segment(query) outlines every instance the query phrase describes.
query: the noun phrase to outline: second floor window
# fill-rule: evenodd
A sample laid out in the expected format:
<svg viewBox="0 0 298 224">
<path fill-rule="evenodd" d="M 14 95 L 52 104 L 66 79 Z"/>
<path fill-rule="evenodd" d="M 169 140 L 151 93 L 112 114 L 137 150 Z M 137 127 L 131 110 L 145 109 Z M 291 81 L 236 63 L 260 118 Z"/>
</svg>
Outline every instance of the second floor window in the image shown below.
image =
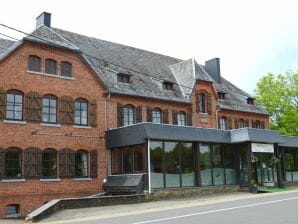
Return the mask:
<svg viewBox="0 0 298 224">
<path fill-rule="evenodd" d="M 76 125 L 80 125 L 87 126 L 88 124 L 88 105 L 87 101 L 82 99 L 79 99 L 75 101 L 75 123 Z"/>
<path fill-rule="evenodd" d="M 46 59 L 45 62 L 45 73 L 49 74 L 53 74 L 56 75 L 57 73 L 57 62 L 55 60 L 51 59 Z"/>
<path fill-rule="evenodd" d="M 21 92 L 17 91 L 8 91 L 7 95 L 6 96 L 6 119 L 11 120 L 22 120 L 23 118 L 23 95 Z"/>
<path fill-rule="evenodd" d="M 160 124 L 161 122 L 161 111 L 158 109 L 153 109 L 152 112 L 152 123 Z"/>
<path fill-rule="evenodd" d="M 180 112 L 178 113 L 177 114 L 177 125 L 180 126 L 185 126 L 186 125 L 186 121 L 185 114 L 184 112 Z"/>
<path fill-rule="evenodd" d="M 13 148 L 9 149 L 5 152 L 5 156 L 4 165 L 5 163 L 4 176 L 7 178 L 20 178 L 22 177 L 22 173 L 21 166 L 22 168 L 21 161 L 22 161 L 21 156 L 21 151 L 17 149 Z"/>
<path fill-rule="evenodd" d="M 227 119 L 224 117 L 220 117 L 218 123 L 218 128 L 222 130 L 227 130 Z"/>
<path fill-rule="evenodd" d="M 199 93 L 199 112 L 202 113 L 206 113 L 206 95 L 203 93 Z"/>
<path fill-rule="evenodd" d="M 239 119 L 238 124 L 238 128 L 244 128 L 245 126 L 245 121 L 243 119 Z"/>
<path fill-rule="evenodd" d="M 61 62 L 61 76 L 69 77 L 73 76 L 71 74 L 71 64 L 67 62 Z"/>
<path fill-rule="evenodd" d="M 123 125 L 126 126 L 134 124 L 134 108 L 131 106 L 126 106 L 124 107 L 123 108 Z"/>
<path fill-rule="evenodd" d="M 57 101 L 56 97 L 48 95 L 43 98 L 42 105 L 42 121 L 46 123 L 56 123 L 57 121 Z"/>
<path fill-rule="evenodd" d="M 28 70 L 31 71 L 37 72 L 41 72 L 41 60 L 40 58 L 36 56 L 30 55 L 28 61 Z"/>
</svg>

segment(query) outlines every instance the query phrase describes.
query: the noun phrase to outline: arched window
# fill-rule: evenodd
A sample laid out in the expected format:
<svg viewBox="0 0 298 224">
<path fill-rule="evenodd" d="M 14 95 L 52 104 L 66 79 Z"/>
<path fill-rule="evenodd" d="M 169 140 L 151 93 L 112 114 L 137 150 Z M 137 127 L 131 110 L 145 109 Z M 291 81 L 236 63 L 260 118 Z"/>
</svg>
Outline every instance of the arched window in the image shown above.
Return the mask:
<svg viewBox="0 0 298 224">
<path fill-rule="evenodd" d="M 152 123 L 160 124 L 161 122 L 161 110 L 157 108 L 156 108 L 152 110 Z"/>
<path fill-rule="evenodd" d="M 31 71 L 37 72 L 41 72 L 41 59 L 39 57 L 32 55 L 30 55 L 28 59 L 28 70 Z"/>
<path fill-rule="evenodd" d="M 254 127 L 255 128 L 261 128 L 261 122 L 258 120 L 257 120 L 253 123 L 255 124 Z"/>
<path fill-rule="evenodd" d="M 199 92 L 199 112 L 202 113 L 206 113 L 206 96 L 205 94 L 201 92 L 200 94 Z"/>
<path fill-rule="evenodd" d="M 42 176 L 46 178 L 53 178 L 57 177 L 57 154 L 56 150 L 52 149 L 47 149 L 42 152 Z"/>
<path fill-rule="evenodd" d="M 80 177 L 87 177 L 88 175 L 88 154 L 87 152 L 83 150 L 78 150 L 80 151 L 75 152 L 75 176 Z"/>
<path fill-rule="evenodd" d="M 16 148 L 10 148 L 5 151 L 4 168 L 4 176 L 7 178 L 21 178 L 22 176 L 22 171 L 21 166 L 22 168 L 21 160 L 22 162 L 21 150 L 20 150 Z"/>
<path fill-rule="evenodd" d="M 46 123 L 56 123 L 57 121 L 57 99 L 55 96 L 51 95 L 46 95 L 43 97 L 42 106 L 42 121 Z"/>
<path fill-rule="evenodd" d="M 23 94 L 19 91 L 15 90 L 11 90 L 7 92 L 6 97 L 6 119 L 11 120 L 23 120 Z"/>
<path fill-rule="evenodd" d="M 45 73 L 49 74 L 53 74 L 56 75 L 57 73 L 57 62 L 55 60 L 51 59 L 46 59 L 45 62 Z"/>
<path fill-rule="evenodd" d="M 73 76 L 71 75 L 72 73 L 72 65 L 70 63 L 66 62 L 61 62 L 61 76 L 69 77 Z"/>
<path fill-rule="evenodd" d="M 227 121 L 226 117 L 220 117 L 218 123 L 219 128 L 218 126 L 218 128 L 223 130 L 227 130 Z"/>
<path fill-rule="evenodd" d="M 75 102 L 75 124 L 78 125 L 87 126 L 88 124 L 88 102 L 86 100 L 82 99 L 77 99 Z"/>
<path fill-rule="evenodd" d="M 122 108 L 123 116 L 123 125 L 126 126 L 134 124 L 135 122 L 134 108 L 130 105 L 127 105 Z"/>
<path fill-rule="evenodd" d="M 178 112 L 177 115 L 177 125 L 180 126 L 185 126 L 186 125 L 186 121 L 185 114 L 184 112 Z"/>
<path fill-rule="evenodd" d="M 238 124 L 238 128 L 244 128 L 245 126 L 245 121 L 243 119 L 239 119 Z"/>
</svg>

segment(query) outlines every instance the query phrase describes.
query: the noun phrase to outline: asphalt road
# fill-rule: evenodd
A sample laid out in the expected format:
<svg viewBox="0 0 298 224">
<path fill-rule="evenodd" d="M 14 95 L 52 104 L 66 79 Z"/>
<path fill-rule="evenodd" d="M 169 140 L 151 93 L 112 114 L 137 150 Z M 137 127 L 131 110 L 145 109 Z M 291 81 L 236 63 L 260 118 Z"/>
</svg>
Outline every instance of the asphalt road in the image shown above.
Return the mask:
<svg viewBox="0 0 298 224">
<path fill-rule="evenodd" d="M 92 224 L 172 224 L 239 224 L 254 224 L 258 223 L 263 224 L 298 224 L 298 191 L 284 193 L 282 194 L 274 194 L 266 195 L 266 197 L 256 197 L 227 202 L 223 202 L 207 205 L 194 206 L 175 209 L 151 212 L 103 219 L 101 216 L 86 220 L 60 220 L 55 223 L 69 223 Z M 118 212 L 115 209 L 115 214 Z"/>
</svg>

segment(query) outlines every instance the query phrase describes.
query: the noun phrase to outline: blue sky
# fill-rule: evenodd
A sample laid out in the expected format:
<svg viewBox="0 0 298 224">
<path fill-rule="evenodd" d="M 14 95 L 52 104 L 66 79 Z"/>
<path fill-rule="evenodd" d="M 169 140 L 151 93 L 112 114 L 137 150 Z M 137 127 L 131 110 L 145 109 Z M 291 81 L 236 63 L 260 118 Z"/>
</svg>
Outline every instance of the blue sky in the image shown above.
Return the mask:
<svg viewBox="0 0 298 224">
<path fill-rule="evenodd" d="M 33 31 L 35 24 L 35 19 L 43 10 L 52 13 L 52 26 L 111 41 L 144 49 L 183 59 L 195 58 L 200 64 L 214 57 L 221 58 L 222 75 L 247 92 L 252 93 L 256 86 L 257 81 L 264 75 L 270 72 L 277 74 L 285 72 L 289 70 L 298 71 L 298 1 L 273 1 L 262 0 L 257 1 L 215 0 L 202 1 L 198 0 L 124 0 L 86 0 L 82 1 L 34 0 L 19 1 L 12 0 L 1 3 L 0 23 L 12 26 L 27 32 Z M 20 35 L 0 27 L 0 32 L 19 38 Z"/>
</svg>

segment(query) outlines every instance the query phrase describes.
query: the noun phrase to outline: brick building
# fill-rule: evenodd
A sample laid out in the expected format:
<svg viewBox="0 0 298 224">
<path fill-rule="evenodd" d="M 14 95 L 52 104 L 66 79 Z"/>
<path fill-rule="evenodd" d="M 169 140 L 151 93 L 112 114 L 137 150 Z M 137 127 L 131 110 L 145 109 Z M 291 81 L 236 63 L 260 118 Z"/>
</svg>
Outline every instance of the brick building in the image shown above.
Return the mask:
<svg viewBox="0 0 298 224">
<path fill-rule="evenodd" d="M 192 59 L 186 61 L 122 45 L 93 38 L 51 27 L 51 15 L 43 12 L 37 19 L 36 29 L 29 35 L 16 42 L 0 39 L 0 180 L 0 217 L 24 215 L 43 204 L 54 198 L 88 196 L 102 191 L 101 185 L 107 175 L 116 174 L 145 173 L 145 189 L 149 191 L 171 187 L 200 187 L 212 185 L 232 185 L 247 186 L 250 180 L 256 179 L 259 185 L 266 183 L 279 184 L 282 180 L 297 181 L 298 168 L 296 152 L 298 145 L 297 138 L 284 137 L 275 132 L 268 130 L 269 115 L 251 96 L 232 84 L 221 76 L 219 58 L 212 59 L 201 65 Z"/>
</svg>

